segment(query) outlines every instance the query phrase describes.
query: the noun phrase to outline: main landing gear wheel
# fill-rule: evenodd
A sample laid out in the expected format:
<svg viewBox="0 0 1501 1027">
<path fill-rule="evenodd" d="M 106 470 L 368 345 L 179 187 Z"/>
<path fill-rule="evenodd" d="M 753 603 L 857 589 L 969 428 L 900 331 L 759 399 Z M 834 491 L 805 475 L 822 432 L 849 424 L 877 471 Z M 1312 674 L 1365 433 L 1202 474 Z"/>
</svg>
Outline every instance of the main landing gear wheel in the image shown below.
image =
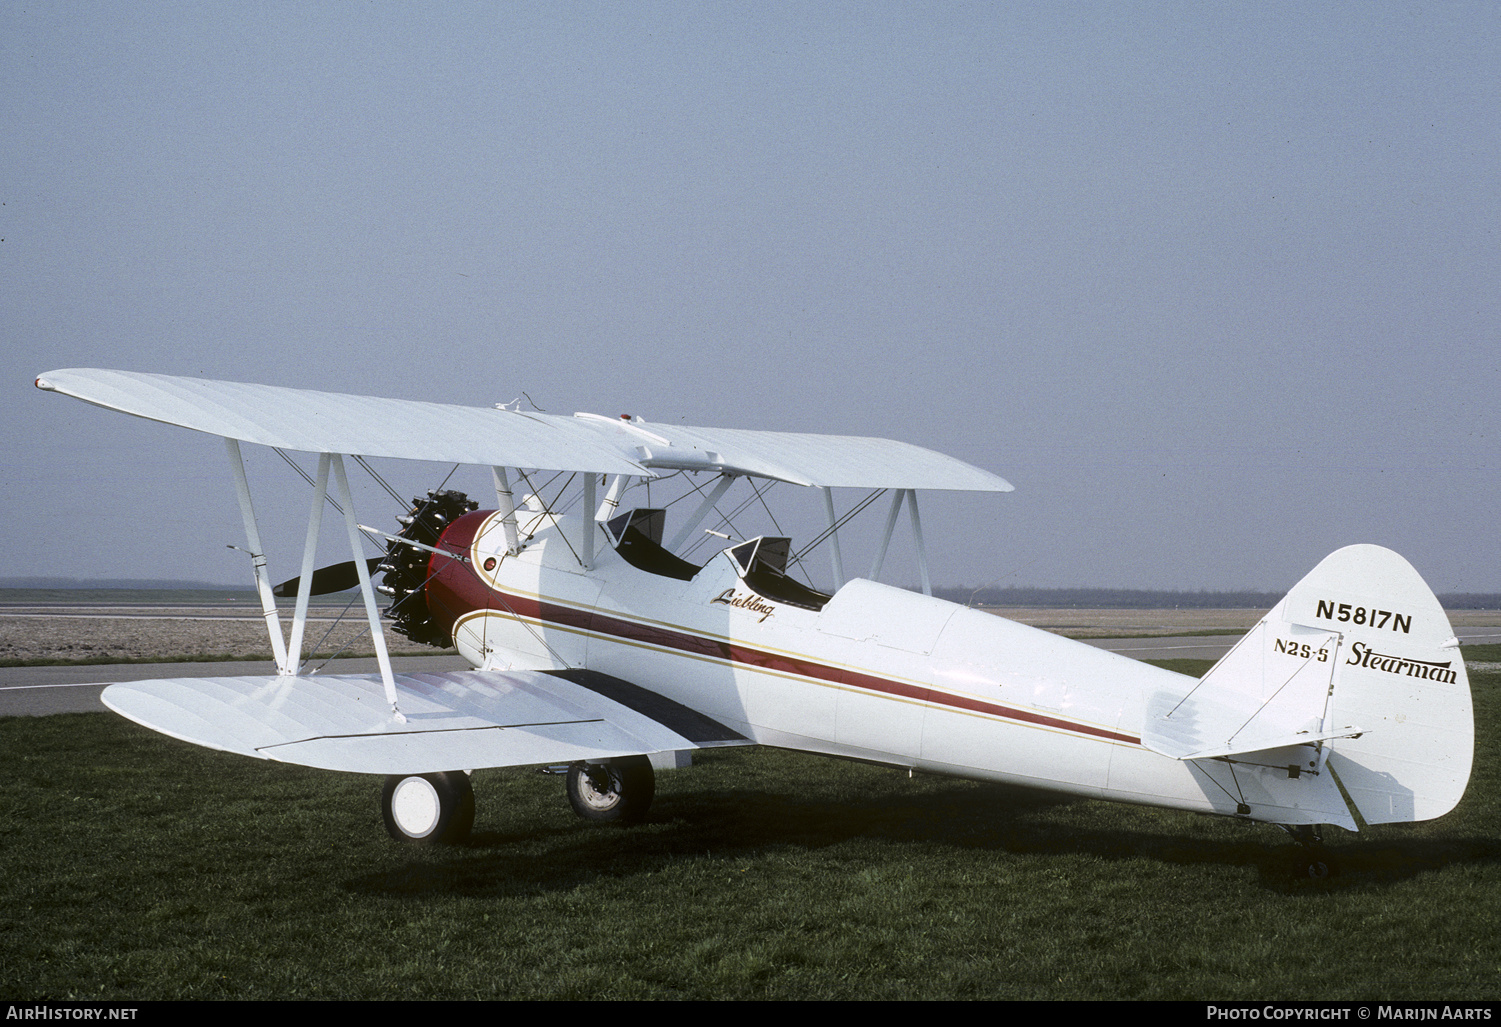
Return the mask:
<svg viewBox="0 0 1501 1027">
<path fill-rule="evenodd" d="M 474 798 L 468 775 L 461 771 L 387 777 L 382 796 L 382 811 L 386 827 L 393 840 L 418 843 L 457 843 L 467 838 L 472 827 L 475 810 Z"/>
<path fill-rule="evenodd" d="M 655 786 L 653 769 L 647 756 L 632 756 L 601 763 L 576 763 L 569 767 L 567 778 L 567 794 L 574 812 L 582 819 L 597 823 L 633 823 L 643 818 L 653 799 Z"/>
</svg>

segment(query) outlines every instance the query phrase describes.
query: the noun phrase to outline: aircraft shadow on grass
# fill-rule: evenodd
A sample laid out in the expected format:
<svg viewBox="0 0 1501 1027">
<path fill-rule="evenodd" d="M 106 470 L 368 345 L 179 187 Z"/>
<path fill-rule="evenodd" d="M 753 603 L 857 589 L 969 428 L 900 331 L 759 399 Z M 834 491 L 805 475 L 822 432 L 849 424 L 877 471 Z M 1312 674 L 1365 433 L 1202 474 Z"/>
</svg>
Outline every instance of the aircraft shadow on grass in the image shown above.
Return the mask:
<svg viewBox="0 0 1501 1027">
<path fill-rule="evenodd" d="M 1382 888 L 1456 864 L 1487 864 L 1501 861 L 1501 840 L 1490 838 L 1395 838 L 1334 848 L 1337 872 L 1325 880 L 1308 880 L 1289 866 L 1289 850 L 1275 837 L 1192 837 L 1177 812 L 1138 811 L 1020 787 L 957 785 L 917 797 L 885 795 L 853 799 L 812 800 L 763 791 L 715 790 L 662 797 L 644 824 L 618 831 L 576 827 L 515 831 L 477 831 L 458 849 L 431 849 L 397 869 L 358 876 L 348 881 L 347 889 L 362 894 L 488 897 L 568 890 L 602 879 L 652 874 L 704 856 L 726 861 L 754 859 L 789 850 L 807 853 L 862 841 L 922 849 L 964 849 L 1018 857 L 1039 856 L 1251 869 L 1262 888 L 1288 894 Z M 1080 826 L 1097 811 L 1104 818 L 1130 822 L 1160 815 L 1171 819 L 1156 826 Z M 1205 818 L 1206 833 L 1218 827 Z"/>
</svg>

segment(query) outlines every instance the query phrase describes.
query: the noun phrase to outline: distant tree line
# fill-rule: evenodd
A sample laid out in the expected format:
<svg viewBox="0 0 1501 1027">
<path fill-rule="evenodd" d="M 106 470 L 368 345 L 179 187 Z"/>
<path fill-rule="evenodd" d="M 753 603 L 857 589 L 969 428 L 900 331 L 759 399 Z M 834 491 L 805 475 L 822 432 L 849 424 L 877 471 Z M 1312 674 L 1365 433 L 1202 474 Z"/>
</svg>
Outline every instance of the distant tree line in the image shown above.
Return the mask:
<svg viewBox="0 0 1501 1027">
<path fill-rule="evenodd" d="M 933 595 L 962 605 L 1045 608 L 1240 609 L 1269 609 L 1283 598 L 1283 594 L 1245 590 L 1237 591 L 1175 591 L 1085 588 L 986 587 L 977 589 L 961 588 L 935 588 Z M 1454 593 L 1438 595 L 1438 599 L 1445 609 L 1501 609 L 1501 594 Z"/>
<path fill-rule="evenodd" d="M 1283 594 L 1247 590 L 1233 591 L 1177 591 L 1089 588 L 987 587 L 934 588 L 934 596 L 962 605 L 1034 608 L 1245 609 L 1269 609 L 1282 599 Z M 129 579 L 110 581 L 84 581 L 75 578 L 0 578 L 0 589 L 119 591 L 201 591 L 214 594 L 203 598 L 243 598 L 256 602 L 255 590 L 200 582 Z M 1501 609 L 1501 593 L 1451 593 L 1437 595 L 1444 609 Z M 139 601 L 150 601 L 150 596 L 138 596 Z"/>
</svg>

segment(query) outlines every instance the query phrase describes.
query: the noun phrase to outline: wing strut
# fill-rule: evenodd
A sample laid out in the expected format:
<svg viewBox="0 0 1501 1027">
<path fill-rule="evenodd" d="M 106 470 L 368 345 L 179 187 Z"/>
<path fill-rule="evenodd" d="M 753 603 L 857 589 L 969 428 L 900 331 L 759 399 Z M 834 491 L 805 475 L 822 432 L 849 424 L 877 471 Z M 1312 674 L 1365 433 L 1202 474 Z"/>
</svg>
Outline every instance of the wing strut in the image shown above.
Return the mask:
<svg viewBox="0 0 1501 1027">
<path fill-rule="evenodd" d="M 492 476 L 497 502 L 497 509 L 502 521 L 506 541 L 507 555 L 515 555 L 520 549 L 513 494 L 510 487 L 506 468 L 499 466 L 492 466 Z"/>
<path fill-rule="evenodd" d="M 690 517 L 668 547 L 670 552 L 677 553 L 698 527 L 708 513 L 722 497 L 734 480 L 734 476 L 726 473 L 720 475 L 717 483 Z"/>
<path fill-rule="evenodd" d="M 235 482 L 252 561 L 255 581 L 279 674 L 290 674 L 286 644 L 281 632 L 280 624 L 257 524 L 246 474 L 238 442 L 234 439 L 226 437 L 225 442 Z"/>
<path fill-rule="evenodd" d="M 387 700 L 397 721 L 406 722 L 398 707 L 394 676 L 376 606 L 368 567 L 361 546 L 361 539 L 342 458 L 339 454 L 321 453 L 293 621 L 292 642 L 290 648 L 282 635 L 279 617 L 262 547 L 249 486 L 238 441 L 227 437 L 226 445 L 251 553 L 256 583 L 279 676 L 295 676 L 301 661 L 301 650 L 323 504 L 327 493 L 328 471 L 332 466 L 342 505 L 354 560 Z"/>
<path fill-rule="evenodd" d="M 596 496 L 596 473 L 586 472 L 583 477 L 583 507 L 581 521 L 582 525 L 581 564 L 586 571 L 593 567 L 595 536 L 599 529 L 593 515 L 597 507 Z"/>
<path fill-rule="evenodd" d="M 310 514 L 293 622 L 292 638 L 289 647 L 289 668 L 281 672 L 295 674 L 301 665 L 301 653 L 313 576 L 318 537 L 321 529 L 321 518 L 326 499 L 330 460 L 329 454 L 320 454 L 312 508 Z M 356 554 L 357 561 L 361 554 Z"/>
<path fill-rule="evenodd" d="M 892 500 L 889 510 L 880 546 L 868 576 L 871 581 L 878 581 L 889 545 L 902 504 L 905 497 L 905 489 L 893 490 Z"/>
<path fill-rule="evenodd" d="M 624 475 L 617 474 L 611 477 L 604 498 L 594 515 L 594 520 L 601 523 L 606 523 L 615 516 L 619 506 L 620 499 L 626 486 L 628 478 Z"/>
<path fill-rule="evenodd" d="M 831 488 L 825 487 L 821 489 L 828 523 L 828 534 L 832 544 L 830 549 L 832 570 L 834 578 L 834 586 L 835 590 L 843 586 L 846 581 L 841 551 L 837 532 L 838 526 Z"/>
<path fill-rule="evenodd" d="M 329 454 L 340 499 L 343 506 L 347 532 L 364 602 L 385 693 L 394 717 L 398 722 L 405 723 L 406 719 L 398 707 L 394 676 L 367 566 L 361 544 L 361 537 L 342 457 L 338 454 Z"/>
<path fill-rule="evenodd" d="M 924 595 L 932 595 L 931 583 L 924 541 L 922 534 L 915 489 L 896 489 L 893 494 L 880 546 L 869 575 L 871 580 L 878 580 L 904 499 L 908 503 L 910 519 Z"/>
<path fill-rule="evenodd" d="M 916 489 L 907 489 L 908 505 L 915 547 L 918 559 L 923 593 L 928 596 L 932 596 L 932 589 L 924 540 L 922 533 L 918 507 Z"/>
</svg>

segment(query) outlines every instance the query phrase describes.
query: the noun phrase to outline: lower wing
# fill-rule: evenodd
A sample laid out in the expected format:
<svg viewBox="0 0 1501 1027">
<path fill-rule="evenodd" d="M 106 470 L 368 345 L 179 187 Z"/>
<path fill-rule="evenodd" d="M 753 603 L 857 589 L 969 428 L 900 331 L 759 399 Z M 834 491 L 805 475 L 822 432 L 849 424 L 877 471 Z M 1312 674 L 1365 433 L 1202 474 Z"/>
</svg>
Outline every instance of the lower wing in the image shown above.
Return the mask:
<svg viewBox="0 0 1501 1027">
<path fill-rule="evenodd" d="M 103 703 L 118 713 L 153 730 L 198 745 L 249 756 L 326 769 L 362 773 L 401 775 L 547 763 L 603 760 L 619 756 L 751 743 L 745 737 L 688 707 L 610 675 L 581 671 L 478 671 L 396 675 L 395 682 L 404 723 L 392 716 L 379 675 L 286 676 L 164 679 L 113 684 L 103 691 Z"/>
</svg>

